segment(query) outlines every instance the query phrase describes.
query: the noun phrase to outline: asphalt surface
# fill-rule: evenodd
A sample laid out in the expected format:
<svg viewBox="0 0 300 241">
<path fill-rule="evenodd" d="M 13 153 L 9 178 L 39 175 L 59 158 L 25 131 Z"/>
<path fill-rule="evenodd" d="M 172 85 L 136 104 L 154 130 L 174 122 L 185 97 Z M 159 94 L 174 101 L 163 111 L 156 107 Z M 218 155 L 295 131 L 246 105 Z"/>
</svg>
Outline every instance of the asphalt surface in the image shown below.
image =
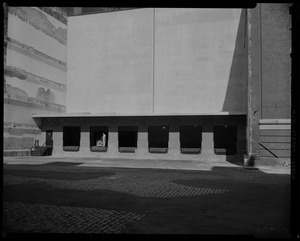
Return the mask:
<svg viewBox="0 0 300 241">
<path fill-rule="evenodd" d="M 208 165 L 191 162 L 173 162 L 166 168 L 161 166 L 165 166 L 171 161 L 163 161 L 153 160 L 135 168 L 131 166 L 137 162 L 133 160 L 120 160 L 64 159 L 28 157 L 29 158 L 5 158 L 3 166 L 3 235 L 9 237 L 32 234 L 173 234 L 228 235 L 244 235 L 252 237 L 290 238 L 290 175 L 288 169 L 246 169 L 237 165 L 221 163 L 212 163 Z"/>
</svg>

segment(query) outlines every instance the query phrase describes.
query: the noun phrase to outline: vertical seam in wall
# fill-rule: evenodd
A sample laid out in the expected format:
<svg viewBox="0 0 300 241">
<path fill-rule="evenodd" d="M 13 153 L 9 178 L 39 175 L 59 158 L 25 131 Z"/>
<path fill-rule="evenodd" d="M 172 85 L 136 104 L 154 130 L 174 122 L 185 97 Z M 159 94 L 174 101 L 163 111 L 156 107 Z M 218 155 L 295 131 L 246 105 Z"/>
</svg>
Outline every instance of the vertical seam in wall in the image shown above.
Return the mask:
<svg viewBox="0 0 300 241">
<path fill-rule="evenodd" d="M 152 70 L 153 70 L 152 76 L 153 74 L 152 78 L 153 84 L 152 89 L 153 87 L 152 94 L 153 92 L 152 101 L 152 113 L 154 113 L 154 100 L 155 92 L 154 94 L 155 89 L 154 89 L 155 73 L 155 8 L 153 8 L 153 44 L 152 48 L 154 49 L 152 49 L 153 53 L 152 51 L 153 63 L 152 62 L 153 66 Z"/>
<path fill-rule="evenodd" d="M 249 9 L 245 8 L 245 33 L 244 38 L 245 36 L 244 51 L 245 55 L 244 60 L 244 75 L 243 75 L 245 79 L 246 91 L 245 90 L 246 98 L 245 102 L 246 114 L 246 149 L 247 155 L 249 152 L 249 122 L 248 118 L 249 116 L 248 97 L 248 89 L 249 91 L 248 84 L 248 33 L 247 35 L 248 28 L 247 30 L 248 24 L 248 10 Z"/>
<path fill-rule="evenodd" d="M 246 90 L 245 91 L 246 98 L 245 103 L 244 105 L 248 116 L 248 103 L 247 105 L 248 100 L 247 95 L 248 97 L 248 73 L 247 69 L 248 57 L 247 59 L 248 51 L 248 41 L 247 36 L 248 38 L 247 31 L 247 10 L 248 12 L 247 8 L 246 8 L 241 11 L 245 10 L 245 21 L 244 42 L 244 52 L 245 56 L 243 62 L 243 80 L 245 84 L 246 82 L 245 86 Z"/>
<path fill-rule="evenodd" d="M 260 119 L 263 119 L 263 102 L 262 98 L 263 94 L 262 76 L 262 29 L 261 12 L 261 4 L 257 5 L 259 6 L 259 59 L 260 65 L 259 63 L 260 73 L 259 79 L 260 83 L 260 90 L 259 94 L 260 100 Z"/>
<path fill-rule="evenodd" d="M 252 124 L 251 115 L 252 107 L 251 109 L 252 95 L 251 87 L 252 77 L 252 59 L 251 57 L 252 51 L 251 47 L 252 43 L 252 38 L 251 40 L 252 34 L 251 30 L 252 32 L 251 26 L 252 28 L 251 21 L 252 16 L 251 11 L 251 9 L 248 9 L 247 18 L 247 36 L 248 42 L 247 49 L 248 47 L 247 54 L 247 59 L 248 67 L 247 65 L 248 75 L 248 118 L 249 124 L 248 122 L 249 130 L 249 151 L 248 149 L 249 154 L 252 154 L 252 146 L 251 142 L 252 138 Z"/>
</svg>

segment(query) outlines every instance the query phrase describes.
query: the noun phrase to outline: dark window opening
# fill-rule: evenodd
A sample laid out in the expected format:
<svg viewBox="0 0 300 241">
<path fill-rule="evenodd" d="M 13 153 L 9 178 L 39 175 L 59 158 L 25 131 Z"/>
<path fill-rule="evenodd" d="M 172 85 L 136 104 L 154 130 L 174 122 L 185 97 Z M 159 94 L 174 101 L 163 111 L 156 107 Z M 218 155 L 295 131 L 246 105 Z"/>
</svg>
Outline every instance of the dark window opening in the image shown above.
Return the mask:
<svg viewBox="0 0 300 241">
<path fill-rule="evenodd" d="M 137 147 L 137 133 L 138 129 L 137 126 L 120 126 L 118 129 L 118 141 L 119 151 L 122 152 L 135 152 L 135 150 Z"/>
<path fill-rule="evenodd" d="M 148 143 L 149 151 L 152 152 L 167 152 L 169 137 L 169 127 L 167 126 L 149 126 L 148 129 Z"/>
<path fill-rule="evenodd" d="M 90 147 L 92 151 L 106 151 L 108 146 L 108 127 L 106 126 L 91 126 L 90 129 Z"/>
<path fill-rule="evenodd" d="M 180 126 L 180 144 L 181 152 L 184 153 L 191 154 L 195 153 L 196 154 L 201 152 L 202 136 L 202 127 L 200 126 L 195 126 L 197 125 L 193 126 Z"/>
<path fill-rule="evenodd" d="M 234 154 L 236 153 L 237 133 L 237 127 L 235 126 L 230 126 L 224 125 L 226 126 L 214 126 L 214 130 L 213 128 L 214 134 L 213 138 L 214 140 L 214 145 L 215 153 L 218 154 Z"/>
<path fill-rule="evenodd" d="M 80 133 L 81 131 L 80 126 L 64 126 L 63 129 L 63 146 L 65 151 L 77 151 L 79 150 L 80 142 Z"/>
</svg>

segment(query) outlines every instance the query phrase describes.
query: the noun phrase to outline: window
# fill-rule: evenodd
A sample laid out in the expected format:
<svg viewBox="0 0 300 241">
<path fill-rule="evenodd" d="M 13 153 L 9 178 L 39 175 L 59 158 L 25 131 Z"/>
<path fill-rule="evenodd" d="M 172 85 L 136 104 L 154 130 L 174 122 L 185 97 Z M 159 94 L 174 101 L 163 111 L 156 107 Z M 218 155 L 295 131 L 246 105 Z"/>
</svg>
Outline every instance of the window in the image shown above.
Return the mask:
<svg viewBox="0 0 300 241">
<path fill-rule="evenodd" d="M 235 154 L 236 152 L 237 134 L 237 130 L 236 126 L 229 126 L 225 125 L 223 126 L 214 126 L 213 133 L 214 131 L 214 145 L 215 153 L 218 154 Z"/>
<path fill-rule="evenodd" d="M 91 126 L 90 129 L 90 150 L 93 151 L 98 151 L 102 152 L 107 151 L 108 143 L 108 126 Z"/>
<path fill-rule="evenodd" d="M 119 126 L 118 129 L 118 139 L 119 151 L 122 152 L 135 152 L 135 150 L 137 147 L 137 135 L 138 127 L 136 126 Z"/>
<path fill-rule="evenodd" d="M 80 126 L 64 126 L 63 129 L 63 149 L 66 151 L 77 151 L 79 150 L 80 142 L 80 133 L 81 131 Z"/>
<path fill-rule="evenodd" d="M 180 126 L 180 144 L 181 152 L 184 154 L 197 154 L 201 152 L 202 134 L 202 128 L 203 127 L 194 125 L 195 126 Z"/>
<path fill-rule="evenodd" d="M 148 142 L 149 152 L 153 152 L 166 153 L 168 148 L 169 134 L 169 127 L 167 126 L 149 126 L 148 129 Z"/>
</svg>

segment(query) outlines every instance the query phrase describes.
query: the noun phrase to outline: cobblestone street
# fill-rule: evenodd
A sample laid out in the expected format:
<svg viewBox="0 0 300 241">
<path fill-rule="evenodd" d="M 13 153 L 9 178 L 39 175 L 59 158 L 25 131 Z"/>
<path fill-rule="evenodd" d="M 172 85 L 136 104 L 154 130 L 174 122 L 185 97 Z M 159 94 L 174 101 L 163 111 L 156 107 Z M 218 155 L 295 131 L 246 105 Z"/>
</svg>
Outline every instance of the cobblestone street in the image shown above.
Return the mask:
<svg viewBox="0 0 300 241">
<path fill-rule="evenodd" d="M 125 224 L 137 221 L 145 215 L 141 214 L 138 214 L 130 212 L 120 212 L 112 210 L 108 210 L 91 208 L 86 208 L 61 206 L 34 204 L 26 204 L 19 202 L 4 202 L 4 208 L 5 218 L 7 218 L 7 222 L 12 224 L 17 227 L 19 227 L 18 231 L 31 232 L 69 233 L 119 233 L 126 227 Z"/>
<path fill-rule="evenodd" d="M 257 170 L 248 170 L 240 168 L 215 167 L 210 171 L 202 171 L 110 168 L 90 167 L 80 167 L 75 163 L 67 165 L 58 162 L 44 165 L 4 165 L 3 191 L 4 195 L 3 211 L 4 217 L 4 231 L 7 235 L 19 233 L 139 233 L 202 234 L 228 234 L 251 235 L 258 237 L 289 237 L 290 216 L 289 211 L 289 175 L 277 174 L 267 174 Z"/>
</svg>

